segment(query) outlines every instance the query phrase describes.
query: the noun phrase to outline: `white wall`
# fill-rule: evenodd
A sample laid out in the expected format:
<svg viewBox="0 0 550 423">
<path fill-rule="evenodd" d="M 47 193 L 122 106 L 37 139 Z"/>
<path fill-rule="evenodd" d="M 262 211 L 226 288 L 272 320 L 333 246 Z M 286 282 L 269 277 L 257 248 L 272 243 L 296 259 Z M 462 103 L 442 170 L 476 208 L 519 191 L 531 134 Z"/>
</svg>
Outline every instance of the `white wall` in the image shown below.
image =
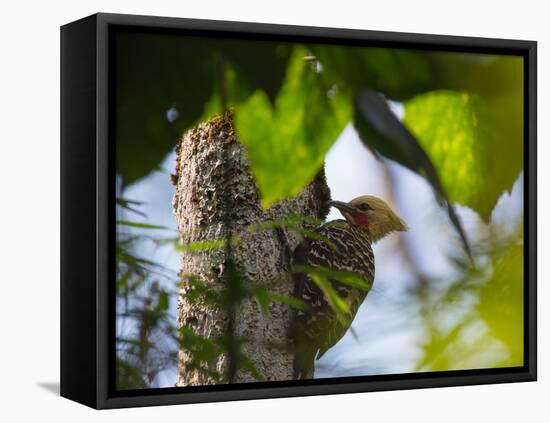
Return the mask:
<svg viewBox="0 0 550 423">
<path fill-rule="evenodd" d="M 550 214 L 550 199 L 543 183 L 550 181 L 549 146 L 550 125 L 544 118 L 549 116 L 550 68 L 548 17 L 543 0 L 497 1 L 464 0 L 453 2 L 416 0 L 384 1 L 258 1 L 247 2 L 238 0 L 208 1 L 121 0 L 43 1 L 22 1 L 3 2 L 0 44 L 1 163 L 0 170 L 2 201 L 0 227 L 3 248 L 0 302 L 2 345 L 0 349 L 2 421 L 16 421 L 37 418 L 44 420 L 92 421 L 100 418 L 105 421 L 173 421 L 177 418 L 189 421 L 295 421 L 301 419 L 326 422 L 346 419 L 361 421 L 453 422 L 480 421 L 517 422 L 521 419 L 543 420 L 548 417 L 549 368 L 544 360 L 549 346 L 548 261 L 549 247 L 542 242 L 550 229 L 543 217 Z M 156 408 L 97 413 L 58 397 L 47 390 L 58 381 L 59 231 L 59 25 L 98 11 L 278 23 L 539 40 L 539 187 L 539 261 L 539 328 L 540 382 L 532 383 L 392 392 Z"/>
</svg>

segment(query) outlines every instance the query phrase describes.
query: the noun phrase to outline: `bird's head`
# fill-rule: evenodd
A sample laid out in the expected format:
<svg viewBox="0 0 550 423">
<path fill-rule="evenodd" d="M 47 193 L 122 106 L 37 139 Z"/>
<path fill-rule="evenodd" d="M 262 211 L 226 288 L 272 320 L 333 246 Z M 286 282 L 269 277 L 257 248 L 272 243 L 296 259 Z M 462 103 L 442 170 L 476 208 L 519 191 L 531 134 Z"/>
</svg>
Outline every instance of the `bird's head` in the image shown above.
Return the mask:
<svg viewBox="0 0 550 423">
<path fill-rule="evenodd" d="M 355 198 L 349 202 L 331 201 L 330 205 L 336 207 L 350 224 L 361 226 L 368 231 L 369 236 L 372 242 L 376 241 L 395 231 L 406 231 L 408 228 L 404 221 L 390 208 L 386 202 L 374 196 L 366 195 Z"/>
</svg>

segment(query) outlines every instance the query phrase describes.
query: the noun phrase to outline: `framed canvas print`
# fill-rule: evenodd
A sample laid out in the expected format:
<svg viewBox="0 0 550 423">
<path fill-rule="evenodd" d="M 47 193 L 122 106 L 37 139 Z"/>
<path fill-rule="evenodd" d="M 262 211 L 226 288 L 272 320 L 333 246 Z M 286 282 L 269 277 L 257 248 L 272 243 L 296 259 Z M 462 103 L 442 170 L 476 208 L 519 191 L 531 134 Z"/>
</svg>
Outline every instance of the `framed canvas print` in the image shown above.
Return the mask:
<svg viewBox="0 0 550 423">
<path fill-rule="evenodd" d="M 95 408 L 107 408 L 536 380 L 536 42 L 364 31 L 107 14 L 97 14 L 61 27 L 61 274 L 61 395 Z"/>
</svg>

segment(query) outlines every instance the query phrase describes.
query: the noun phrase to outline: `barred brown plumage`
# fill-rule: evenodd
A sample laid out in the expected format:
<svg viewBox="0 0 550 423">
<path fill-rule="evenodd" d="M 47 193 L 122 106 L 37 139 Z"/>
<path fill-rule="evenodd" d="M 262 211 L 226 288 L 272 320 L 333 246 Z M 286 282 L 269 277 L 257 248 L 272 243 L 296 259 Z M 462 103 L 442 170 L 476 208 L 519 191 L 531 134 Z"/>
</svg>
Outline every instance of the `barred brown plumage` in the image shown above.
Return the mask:
<svg viewBox="0 0 550 423">
<path fill-rule="evenodd" d="M 298 246 L 294 253 L 293 264 L 339 271 L 354 272 L 370 285 L 374 282 L 375 269 L 374 256 L 371 244 L 391 232 L 406 230 L 406 225 L 389 207 L 383 200 L 372 196 L 361 196 L 348 203 L 334 201 L 329 203 L 340 210 L 346 219 L 328 222 L 316 229 L 319 239 L 307 239 Z M 295 273 L 294 296 L 307 304 L 309 309 L 296 311 L 290 330 L 290 335 L 295 350 L 294 377 L 298 379 L 313 378 L 314 361 L 319 358 L 344 336 L 369 290 L 348 285 L 331 277 L 330 283 L 340 298 L 344 299 L 349 309 L 349 324 L 344 324 L 330 305 L 321 288 L 306 273 Z"/>
</svg>

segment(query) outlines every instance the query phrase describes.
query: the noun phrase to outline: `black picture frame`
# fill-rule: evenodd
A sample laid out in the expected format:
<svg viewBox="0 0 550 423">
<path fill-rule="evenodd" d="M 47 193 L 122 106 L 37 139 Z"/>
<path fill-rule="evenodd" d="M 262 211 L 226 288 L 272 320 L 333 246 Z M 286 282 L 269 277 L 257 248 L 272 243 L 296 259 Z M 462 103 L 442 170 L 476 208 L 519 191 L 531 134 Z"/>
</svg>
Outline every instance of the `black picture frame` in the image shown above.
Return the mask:
<svg viewBox="0 0 550 423">
<path fill-rule="evenodd" d="M 98 13 L 61 27 L 61 395 L 94 408 L 112 408 L 329 394 L 512 382 L 533 381 L 537 378 L 536 307 L 536 250 L 537 246 L 536 153 L 536 84 L 537 42 L 526 41 L 325 28 L 140 16 Z M 220 37 L 235 36 L 258 39 L 306 40 L 420 49 L 520 55 L 524 57 L 524 121 L 525 217 L 524 334 L 524 367 L 337 378 L 316 380 L 223 385 L 182 388 L 164 388 L 115 392 L 110 381 L 114 364 L 114 296 L 112 280 L 114 276 L 114 163 L 111 109 L 114 82 L 111 78 L 110 35 L 118 27 L 141 27 L 152 31 L 177 32 L 184 31 Z"/>
</svg>

